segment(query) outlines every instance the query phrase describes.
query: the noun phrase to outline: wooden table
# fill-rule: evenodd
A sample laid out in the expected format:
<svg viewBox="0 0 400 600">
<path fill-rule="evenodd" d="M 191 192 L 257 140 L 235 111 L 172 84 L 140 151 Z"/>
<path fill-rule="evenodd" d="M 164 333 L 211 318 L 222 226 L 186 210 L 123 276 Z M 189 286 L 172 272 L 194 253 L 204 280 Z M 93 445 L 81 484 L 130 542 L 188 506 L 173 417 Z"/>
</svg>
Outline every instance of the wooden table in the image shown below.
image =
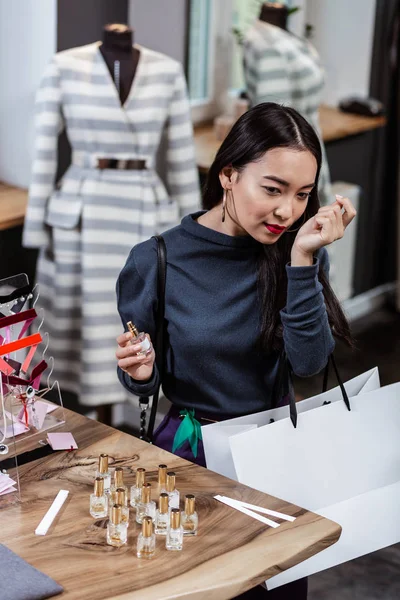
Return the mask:
<svg viewBox="0 0 400 600">
<path fill-rule="evenodd" d="M 11 186 L 0 181 L 0 230 L 4 230 L 19 226 L 23 223 L 25 216 L 28 198 L 28 192 L 24 189 Z"/>
<path fill-rule="evenodd" d="M 386 122 L 385 117 L 366 117 L 343 112 L 334 107 L 321 105 L 320 110 L 320 121 L 323 140 L 325 143 L 354 135 L 380 127 L 384 126 Z M 195 149 L 197 165 L 201 173 L 207 173 L 222 142 L 217 140 L 214 133 L 213 125 L 210 123 L 196 127 L 194 133 Z"/>
<path fill-rule="evenodd" d="M 57 452 L 19 467 L 22 502 L 1 508 L 0 541 L 37 568 L 54 579 L 66 589 L 59 599 L 78 600 L 98 600 L 108 598 L 116 600 L 163 600 L 175 598 L 197 600 L 222 600 L 233 597 L 324 549 L 339 540 L 341 529 L 338 524 L 286 502 L 259 492 L 186 461 L 119 431 L 66 410 L 67 422 L 56 430 L 72 431 L 79 447 L 78 451 Z M 122 466 L 126 473 L 125 481 L 130 486 L 134 481 L 134 471 L 139 465 L 147 469 L 149 481 L 154 482 L 153 499 L 155 495 L 158 464 L 165 463 L 177 473 L 177 486 L 182 494 L 195 493 L 200 524 L 198 537 L 184 540 L 184 551 L 176 553 L 167 551 L 161 538 L 157 539 L 156 555 L 152 561 L 138 560 L 135 553 L 138 528 L 132 514 L 128 531 L 128 545 L 118 549 L 106 545 L 106 520 L 93 520 L 89 514 L 89 499 L 99 454 L 104 452 L 110 454 L 112 466 Z M 297 516 L 293 523 L 285 522 L 275 530 L 214 500 L 213 496 L 218 493 Z M 70 490 L 68 499 L 46 536 L 35 536 L 34 531 L 60 488 Z M 18 454 L 37 446 L 44 433 L 17 444 Z"/>
</svg>

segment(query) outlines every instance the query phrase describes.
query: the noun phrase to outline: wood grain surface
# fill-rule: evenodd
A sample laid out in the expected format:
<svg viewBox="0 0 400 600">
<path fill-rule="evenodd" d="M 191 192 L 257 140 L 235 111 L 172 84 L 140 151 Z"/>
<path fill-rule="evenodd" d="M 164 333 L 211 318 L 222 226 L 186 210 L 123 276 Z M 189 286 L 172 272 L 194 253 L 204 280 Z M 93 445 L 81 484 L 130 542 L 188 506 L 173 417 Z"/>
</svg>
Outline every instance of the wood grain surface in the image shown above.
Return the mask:
<svg viewBox="0 0 400 600">
<path fill-rule="evenodd" d="M 6 183 L 0 182 L 0 230 L 4 230 L 13 228 L 22 224 L 24 220 L 28 198 L 28 194 L 27 190 L 7 185 Z"/>
<path fill-rule="evenodd" d="M 279 499 L 257 491 L 214 473 L 112 428 L 65 410 L 66 422 L 56 431 L 72 431 L 79 448 L 71 452 L 57 452 L 19 467 L 21 486 L 21 503 L 10 505 L 4 497 L 0 499 L 0 541 L 34 566 L 60 583 L 66 589 L 60 598 L 71 600 L 99 600 L 109 598 L 124 600 L 165 600 L 175 598 L 197 600 L 222 600 L 231 598 L 326 548 L 338 540 L 341 530 L 338 524 Z M 149 561 L 136 559 L 136 542 L 140 526 L 136 525 L 131 508 L 128 544 L 118 549 L 106 545 L 106 520 L 93 520 L 89 514 L 89 501 L 99 454 L 105 452 L 109 454 L 112 467 L 123 466 L 127 486 L 134 484 L 135 469 L 140 466 L 147 470 L 147 480 L 153 484 L 153 500 L 158 498 L 157 464 L 164 463 L 177 474 L 177 485 L 182 497 L 187 493 L 195 493 L 199 522 L 199 535 L 185 540 L 183 552 L 168 552 L 164 546 L 166 540 L 158 537 L 155 557 Z M 255 520 L 216 501 L 213 496 L 218 493 L 298 517 L 293 523 L 284 522 L 278 529 L 272 529 Z M 69 497 L 46 536 L 35 536 L 34 531 L 60 489 L 69 489 Z M 39 446 L 37 442 L 45 436 L 40 433 L 17 445 L 17 455 Z"/>
<path fill-rule="evenodd" d="M 366 117 L 342 112 L 336 108 L 331 106 L 321 105 L 320 110 L 320 121 L 323 139 L 325 143 L 340 139 L 374 129 L 385 125 L 386 121 L 385 117 Z M 195 127 L 194 135 L 196 159 L 197 165 L 201 172 L 207 173 L 221 144 L 216 138 L 214 132 L 213 125 L 209 123 Z"/>
</svg>

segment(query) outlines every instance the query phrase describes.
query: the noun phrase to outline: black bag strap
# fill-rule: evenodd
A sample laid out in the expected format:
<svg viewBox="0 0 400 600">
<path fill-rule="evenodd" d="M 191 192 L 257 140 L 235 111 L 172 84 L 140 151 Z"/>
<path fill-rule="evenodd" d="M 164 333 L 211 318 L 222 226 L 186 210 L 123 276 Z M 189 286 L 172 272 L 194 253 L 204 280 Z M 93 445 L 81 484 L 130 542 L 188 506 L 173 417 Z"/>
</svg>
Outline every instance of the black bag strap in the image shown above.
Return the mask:
<svg viewBox="0 0 400 600">
<path fill-rule="evenodd" d="M 291 381 L 293 371 L 284 349 L 281 353 L 279 358 L 278 369 L 273 392 L 273 407 L 277 407 L 283 395 L 285 381 Z M 343 400 L 348 410 L 351 411 L 351 408 L 348 396 L 338 369 L 333 353 L 329 357 L 324 372 L 323 387 L 322 392 L 324 393 L 327 389 L 330 362 L 334 369 L 335 375 L 342 393 Z M 294 427 L 297 428 L 297 409 L 294 394 L 290 393 L 289 395 L 290 399 L 289 403 L 290 413 L 290 418 Z"/>
<path fill-rule="evenodd" d="M 156 343 L 155 347 L 156 357 L 156 362 L 159 374 L 159 385 L 153 397 L 152 405 L 147 434 L 147 437 L 151 440 L 152 438 L 157 410 L 159 397 L 160 388 L 163 376 L 164 364 L 164 327 L 165 305 L 166 271 L 166 246 L 162 235 L 154 237 L 157 241 L 157 252 L 158 274 L 157 283 L 158 305 L 156 324 Z"/>
<path fill-rule="evenodd" d="M 163 238 L 160 234 L 159 236 L 153 236 L 157 243 L 157 292 L 158 302 L 156 318 L 156 331 L 154 345 L 156 359 L 156 363 L 159 375 L 159 384 L 153 396 L 148 427 L 146 432 L 146 413 L 149 403 L 149 397 L 139 397 L 139 404 L 141 408 L 141 419 L 140 438 L 151 442 L 152 438 L 157 410 L 164 365 L 164 326 L 165 304 L 166 270 L 166 246 Z"/>
<path fill-rule="evenodd" d="M 272 407 L 277 407 L 283 396 L 285 382 L 289 382 L 292 377 L 292 369 L 286 353 L 283 349 L 279 357 L 278 368 L 273 391 L 273 400 Z M 289 399 L 290 417 L 293 425 L 296 429 L 297 423 L 297 412 L 294 395 L 289 392 Z"/>
</svg>

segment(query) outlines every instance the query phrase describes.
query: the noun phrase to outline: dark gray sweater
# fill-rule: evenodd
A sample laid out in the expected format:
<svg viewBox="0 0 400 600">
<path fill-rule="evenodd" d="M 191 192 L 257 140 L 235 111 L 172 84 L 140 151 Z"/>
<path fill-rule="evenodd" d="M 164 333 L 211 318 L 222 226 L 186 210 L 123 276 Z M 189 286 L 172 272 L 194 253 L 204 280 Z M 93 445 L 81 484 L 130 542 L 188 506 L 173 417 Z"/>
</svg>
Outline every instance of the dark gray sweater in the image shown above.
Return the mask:
<svg viewBox="0 0 400 600">
<path fill-rule="evenodd" d="M 166 310 L 166 364 L 162 387 L 166 396 L 177 407 L 196 408 L 210 414 L 241 415 L 268 409 L 271 405 L 271 395 L 277 370 L 278 357 L 276 353 L 266 355 L 258 348 L 260 305 L 257 290 L 257 255 L 260 246 L 252 237 L 235 237 L 220 233 L 199 224 L 196 220 L 201 212 L 184 218 L 181 224 L 163 234 L 167 249 Z M 328 322 L 321 285 L 316 277 L 320 267 L 328 274 L 329 264 L 326 249 L 318 251 L 313 267 L 286 267 L 288 281 L 287 304 L 281 313 L 286 351 L 294 372 L 300 376 L 310 376 L 322 370 L 334 348 L 334 342 Z M 151 239 L 133 248 L 119 277 L 117 285 L 118 307 L 125 330 L 127 321 L 133 321 L 140 331 L 145 331 L 155 340 L 155 316 L 157 308 L 157 272 L 156 241 Z M 157 368 L 148 382 L 137 382 L 118 368 L 118 374 L 123 385 L 135 395 L 152 395 L 158 380 Z"/>
</svg>

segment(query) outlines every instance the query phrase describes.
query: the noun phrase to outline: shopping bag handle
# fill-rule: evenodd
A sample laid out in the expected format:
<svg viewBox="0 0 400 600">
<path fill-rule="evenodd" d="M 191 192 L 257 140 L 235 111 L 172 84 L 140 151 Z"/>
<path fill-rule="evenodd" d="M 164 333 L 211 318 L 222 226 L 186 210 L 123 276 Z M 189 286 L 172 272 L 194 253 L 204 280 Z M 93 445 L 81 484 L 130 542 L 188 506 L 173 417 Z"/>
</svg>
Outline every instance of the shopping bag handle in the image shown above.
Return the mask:
<svg viewBox="0 0 400 600">
<path fill-rule="evenodd" d="M 273 396 L 274 401 L 273 406 L 276 407 L 283 396 L 283 388 L 284 382 L 292 379 L 293 371 L 284 349 L 280 354 L 278 368 L 274 389 Z M 332 353 L 329 357 L 324 373 L 323 386 L 322 394 L 327 390 L 329 370 L 329 365 L 331 362 L 342 394 L 343 400 L 348 410 L 351 411 L 350 402 L 341 377 L 338 370 L 336 362 Z M 297 409 L 294 394 L 289 392 L 289 402 L 290 418 L 295 429 L 297 426 Z"/>
<path fill-rule="evenodd" d="M 323 389 L 322 391 L 323 393 L 327 391 L 328 378 L 329 372 L 329 365 L 331 362 L 340 388 L 342 393 L 344 403 L 349 411 L 351 411 L 351 408 L 348 396 L 338 369 L 333 353 L 329 357 L 324 373 Z"/>
</svg>

